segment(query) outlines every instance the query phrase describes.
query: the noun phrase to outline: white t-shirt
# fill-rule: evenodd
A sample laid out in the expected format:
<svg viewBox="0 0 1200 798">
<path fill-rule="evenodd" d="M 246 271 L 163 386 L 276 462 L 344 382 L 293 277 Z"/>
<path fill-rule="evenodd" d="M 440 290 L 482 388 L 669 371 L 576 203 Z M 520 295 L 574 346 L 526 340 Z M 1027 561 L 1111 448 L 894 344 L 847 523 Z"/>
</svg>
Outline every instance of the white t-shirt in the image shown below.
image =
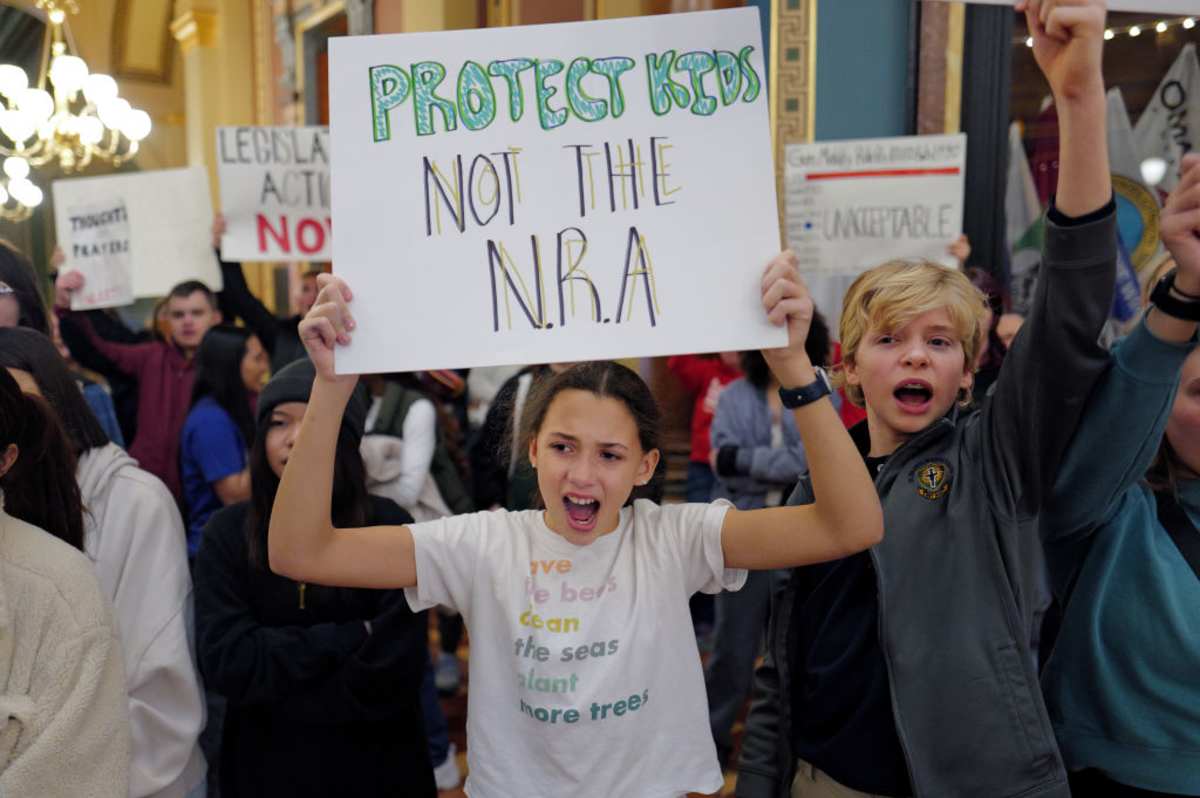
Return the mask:
<svg viewBox="0 0 1200 798">
<path fill-rule="evenodd" d="M 495 511 L 456 516 L 413 526 L 418 585 L 405 591 L 414 612 L 442 604 L 461 611 L 471 635 L 467 793 L 473 798 L 582 798 L 617 795 L 632 798 L 675 798 L 688 792 L 715 792 L 724 785 L 710 731 L 703 675 L 688 607 L 691 594 L 741 589 L 747 572 L 725 568 L 720 533 L 728 502 L 660 506 L 642 499 L 622 509 L 618 530 L 578 547 L 546 527 L 541 511 Z"/>
</svg>

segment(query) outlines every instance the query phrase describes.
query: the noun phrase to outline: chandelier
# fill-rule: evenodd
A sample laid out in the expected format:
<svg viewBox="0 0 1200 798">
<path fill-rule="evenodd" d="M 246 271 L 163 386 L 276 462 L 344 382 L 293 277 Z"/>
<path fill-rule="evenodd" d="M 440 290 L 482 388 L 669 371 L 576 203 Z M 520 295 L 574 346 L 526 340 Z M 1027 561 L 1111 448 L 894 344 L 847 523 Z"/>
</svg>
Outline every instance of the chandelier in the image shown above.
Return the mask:
<svg viewBox="0 0 1200 798">
<path fill-rule="evenodd" d="M 89 72 L 86 62 L 78 56 L 66 19 L 66 12 L 77 13 L 76 0 L 37 0 L 37 8 L 45 12 L 47 22 L 36 84 L 32 83 L 22 68 L 11 64 L 0 64 L 0 156 L 4 157 L 0 179 L 0 217 L 15 221 L 27 219 L 43 199 L 43 191 L 29 179 L 32 169 L 55 163 L 64 174 L 82 170 L 97 159 L 118 165 L 135 156 L 140 142 L 151 130 L 151 119 L 145 111 L 135 109 L 119 96 L 116 81 L 109 75 Z"/>
</svg>

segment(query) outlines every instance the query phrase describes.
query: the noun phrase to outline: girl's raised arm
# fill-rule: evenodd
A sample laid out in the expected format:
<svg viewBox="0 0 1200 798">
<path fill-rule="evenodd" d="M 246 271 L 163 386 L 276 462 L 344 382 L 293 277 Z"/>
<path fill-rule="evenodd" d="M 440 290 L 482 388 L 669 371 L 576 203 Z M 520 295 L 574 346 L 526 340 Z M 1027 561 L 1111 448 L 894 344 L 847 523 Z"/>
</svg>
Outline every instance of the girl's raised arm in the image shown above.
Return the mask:
<svg viewBox="0 0 1200 798">
<path fill-rule="evenodd" d="M 353 296 L 343 281 L 328 274 L 318 277 L 321 287 L 316 303 L 299 327 L 300 336 L 316 369 L 317 374 L 297 440 L 286 464 L 272 510 L 268 536 L 268 552 L 272 571 L 296 580 L 335 586 L 390 589 L 416 585 L 416 570 L 413 537 L 407 526 L 379 526 L 343 531 L 332 526 L 331 508 L 335 453 L 342 417 L 359 377 L 334 374 L 334 346 L 348 343 L 355 323 L 346 306 Z"/>
<path fill-rule="evenodd" d="M 792 411 L 807 454 L 816 502 L 812 505 L 727 512 L 722 531 L 722 546 L 727 567 L 757 569 L 785 568 L 841 558 L 878 544 L 883 534 L 883 514 L 875 487 L 863 461 L 828 396 Z M 813 303 L 797 271 L 795 254 L 786 252 L 776 257 L 768 266 L 762 282 L 762 301 L 771 322 L 788 326 L 789 340 L 786 348 L 762 351 L 771 369 L 782 387 L 793 389 L 815 384 L 818 377 L 804 347 L 813 313 Z"/>
</svg>

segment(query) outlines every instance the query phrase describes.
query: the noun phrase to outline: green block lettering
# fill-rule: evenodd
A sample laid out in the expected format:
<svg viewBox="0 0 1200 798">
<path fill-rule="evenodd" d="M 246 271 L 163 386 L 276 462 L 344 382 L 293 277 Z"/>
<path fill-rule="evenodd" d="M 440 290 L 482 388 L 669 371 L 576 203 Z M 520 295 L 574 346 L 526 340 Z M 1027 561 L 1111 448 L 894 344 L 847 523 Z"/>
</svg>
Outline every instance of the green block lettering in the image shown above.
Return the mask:
<svg viewBox="0 0 1200 798">
<path fill-rule="evenodd" d="M 390 110 L 403 102 L 408 96 L 410 89 L 410 81 L 403 69 L 393 65 L 377 65 L 369 68 L 373 137 L 374 142 L 386 141 L 390 139 L 390 129 L 389 114 Z"/>
<path fill-rule="evenodd" d="M 625 110 L 625 103 L 620 82 L 620 78 L 622 74 L 634 68 L 635 64 L 633 59 L 626 57 L 609 57 L 601 59 L 597 59 L 591 62 L 590 68 L 592 72 L 605 76 L 608 80 L 609 86 L 609 103 L 612 118 L 619 118 Z"/>
<path fill-rule="evenodd" d="M 561 126 L 567 121 L 568 113 L 567 108 L 551 109 L 549 105 L 550 98 L 556 93 L 558 89 L 546 85 L 546 80 L 563 70 L 563 62 L 554 59 L 543 61 L 537 61 L 535 65 L 535 79 L 539 120 L 543 129 L 548 130 Z"/>
<path fill-rule="evenodd" d="M 471 131 L 486 128 L 494 120 L 496 113 L 496 97 L 489 78 L 481 65 L 472 61 L 466 61 L 460 71 L 457 90 L 458 110 L 464 125 Z"/>
<path fill-rule="evenodd" d="M 438 62 L 420 62 L 413 65 L 411 69 L 413 87 L 414 109 L 417 133 L 422 136 L 431 135 L 435 132 L 432 112 L 435 107 L 441 114 L 445 130 L 449 131 L 457 129 L 457 116 L 454 103 L 436 95 L 435 90 L 445 77 L 446 68 Z"/>
<path fill-rule="evenodd" d="M 675 59 L 675 50 L 670 50 L 661 55 L 651 53 L 646 56 L 651 108 L 656 115 L 662 116 L 670 111 L 673 103 L 681 107 L 687 107 L 690 102 L 690 96 L 686 88 L 673 81 L 670 75 Z"/>
<path fill-rule="evenodd" d="M 717 106 L 717 100 L 706 93 L 703 86 L 703 76 L 715 69 L 716 61 L 710 53 L 703 51 L 693 51 L 680 56 L 676 61 L 676 67 L 689 73 L 694 99 L 691 109 L 694 114 L 707 116 L 712 114 Z"/>
<path fill-rule="evenodd" d="M 566 82 L 566 91 L 569 107 L 574 114 L 585 121 L 594 122 L 607 117 L 607 102 L 590 97 L 584 92 L 580 83 L 583 77 L 590 74 L 590 60 L 586 58 L 578 58 L 573 60 L 568 68 Z"/>
<path fill-rule="evenodd" d="M 524 106 L 523 93 L 520 81 L 520 73 L 533 67 L 535 62 L 526 58 L 517 58 L 501 61 L 493 61 L 488 65 L 488 74 L 495 77 L 503 77 L 506 81 L 509 94 L 509 103 L 510 117 L 513 122 L 518 122 L 523 115 Z"/>
</svg>

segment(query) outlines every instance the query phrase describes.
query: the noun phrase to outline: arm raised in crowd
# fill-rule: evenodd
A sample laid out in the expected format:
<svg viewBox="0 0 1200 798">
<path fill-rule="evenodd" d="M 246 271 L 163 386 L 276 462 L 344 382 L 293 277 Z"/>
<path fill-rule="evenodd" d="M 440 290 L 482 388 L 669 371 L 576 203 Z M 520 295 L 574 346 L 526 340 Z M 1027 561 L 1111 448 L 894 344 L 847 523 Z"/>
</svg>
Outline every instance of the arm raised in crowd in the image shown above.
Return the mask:
<svg viewBox="0 0 1200 798">
<path fill-rule="evenodd" d="M 83 288 L 84 278 L 78 271 L 60 273 L 55 284 L 55 311 L 60 319 L 60 327 L 65 342 L 79 362 L 85 366 L 105 374 L 105 369 L 114 369 L 125 376 L 137 376 L 146 361 L 154 352 L 155 342 L 135 343 L 121 343 L 103 338 L 96 330 L 89 315 L 84 312 L 70 310 L 71 294 Z M 108 362 L 96 360 L 92 354 L 98 355 Z"/>
<path fill-rule="evenodd" d="M 221 259 L 219 255 L 221 238 L 227 228 L 223 215 L 217 214 L 212 225 L 213 247 L 218 253 L 218 259 L 222 275 L 223 286 L 218 298 L 223 315 L 227 316 L 231 321 L 233 317 L 241 318 L 248 328 L 252 330 L 270 355 L 274 355 L 280 321 L 253 293 L 246 282 L 242 264 Z"/>
<path fill-rule="evenodd" d="M 1105 13 L 1104 0 L 1029 0 L 1018 5 L 1026 16 L 1034 42 L 1034 56 L 1052 88 L 1060 121 L 1060 169 L 1056 201 L 1048 212 L 1040 278 L 1025 328 L 1011 348 L 981 420 L 985 482 L 1000 507 L 1013 507 L 1024 516 L 1036 513 L 1045 500 L 1085 402 L 1109 359 L 1097 339 L 1108 318 L 1115 284 L 1117 252 L 1116 225 L 1106 139 L 1106 104 L 1101 67 Z"/>
<path fill-rule="evenodd" d="M 348 343 L 355 324 L 346 304 L 353 296 L 343 281 L 330 275 L 319 276 L 321 290 L 312 310 L 300 325 L 300 335 L 317 372 L 301 428 L 277 492 L 269 528 L 269 559 L 273 571 L 294 579 L 324 584 L 389 589 L 416 585 L 415 546 L 408 526 L 377 526 L 341 531 L 332 524 L 331 511 L 334 458 L 341 420 L 359 378 L 355 375 L 337 375 L 334 370 L 334 346 Z"/>
<path fill-rule="evenodd" d="M 1141 479 L 1157 453 L 1175 398 L 1180 369 L 1192 347 L 1197 327 L 1195 322 L 1174 318 L 1152 307 L 1143 320 L 1127 338 L 1117 343 L 1108 367 L 1088 401 L 1039 525 L 1046 540 L 1062 540 L 1091 533 L 1111 515 L 1127 490 Z M 1200 297 L 1200 155 L 1189 155 L 1183 161 L 1183 178 L 1165 205 L 1161 221 L 1161 236 L 1177 264 L 1175 287 L 1184 293 Z"/>
</svg>

